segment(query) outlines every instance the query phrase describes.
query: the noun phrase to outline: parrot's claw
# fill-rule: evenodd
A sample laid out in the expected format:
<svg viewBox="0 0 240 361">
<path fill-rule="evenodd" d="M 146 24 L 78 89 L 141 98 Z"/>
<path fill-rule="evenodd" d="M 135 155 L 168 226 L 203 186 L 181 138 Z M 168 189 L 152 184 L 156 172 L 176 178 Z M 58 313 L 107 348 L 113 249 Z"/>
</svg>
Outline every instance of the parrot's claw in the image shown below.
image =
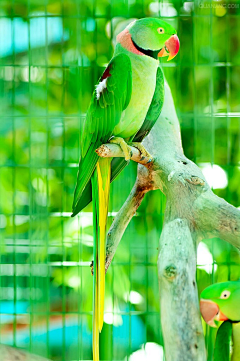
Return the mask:
<svg viewBox="0 0 240 361">
<path fill-rule="evenodd" d="M 128 145 L 123 138 L 119 137 L 111 137 L 109 141 L 110 143 L 119 145 L 122 150 L 124 154 L 125 158 L 126 161 L 130 160 L 132 156 L 132 151 L 130 146 L 128 146 Z"/>
<path fill-rule="evenodd" d="M 149 153 L 141 143 L 137 142 L 132 142 L 131 145 L 139 150 L 141 156 L 141 160 L 145 160 L 143 159 L 147 158 L 150 160 L 146 163 L 150 163 L 153 159 L 153 156 Z"/>
<path fill-rule="evenodd" d="M 94 267 L 93 269 L 94 263 L 93 260 L 90 264 L 91 270 L 92 277 L 94 273 Z"/>
</svg>

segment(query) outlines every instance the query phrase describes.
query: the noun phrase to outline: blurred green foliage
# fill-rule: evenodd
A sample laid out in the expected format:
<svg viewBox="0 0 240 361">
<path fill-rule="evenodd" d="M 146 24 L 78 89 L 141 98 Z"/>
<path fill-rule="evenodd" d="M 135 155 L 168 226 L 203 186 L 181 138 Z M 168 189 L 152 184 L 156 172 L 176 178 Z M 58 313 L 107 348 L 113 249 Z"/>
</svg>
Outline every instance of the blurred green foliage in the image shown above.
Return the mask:
<svg viewBox="0 0 240 361">
<path fill-rule="evenodd" d="M 221 176 L 208 175 L 213 181 L 226 177 L 227 183 L 214 191 L 236 207 L 240 207 L 240 117 L 239 81 L 240 77 L 240 2 L 208 1 L 178 1 L 72 0 L 2 0 L 0 11 L 0 231 L 1 256 L 0 311 L 1 318 L 0 341 L 25 348 L 56 360 L 91 359 L 92 279 L 89 266 L 92 256 L 91 204 L 77 218 L 70 218 L 72 201 L 79 158 L 79 138 L 80 126 L 89 103 L 94 85 L 113 54 L 112 38 L 116 27 L 122 19 L 150 16 L 161 16 L 178 30 L 181 46 L 178 56 L 171 62 L 162 61 L 164 72 L 171 87 L 180 121 L 185 154 L 203 168 L 215 164 L 224 171 Z M 106 303 L 107 322 L 101 337 L 102 359 L 122 360 L 146 342 L 162 343 L 159 319 L 158 285 L 156 268 L 158 241 L 163 221 L 165 199 L 159 190 L 147 195 L 125 234 L 107 276 Z M 205 246 L 201 249 L 197 274 L 199 292 L 213 282 L 239 279 L 239 255 L 235 249 L 221 240 L 205 240 Z M 111 186 L 109 225 L 131 190 L 136 174 L 136 165 L 131 163 Z M 206 330 L 209 359 L 211 360 L 213 331 Z M 18 305 L 27 301 L 27 307 L 22 312 Z M 61 338 L 52 332 L 59 329 Z"/>
</svg>

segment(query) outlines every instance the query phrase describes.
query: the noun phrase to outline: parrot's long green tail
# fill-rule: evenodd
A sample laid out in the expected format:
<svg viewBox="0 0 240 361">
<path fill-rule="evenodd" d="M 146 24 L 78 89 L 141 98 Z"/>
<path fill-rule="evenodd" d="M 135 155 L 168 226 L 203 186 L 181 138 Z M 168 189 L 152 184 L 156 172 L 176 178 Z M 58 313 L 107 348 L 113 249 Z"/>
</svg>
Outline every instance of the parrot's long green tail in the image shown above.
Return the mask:
<svg viewBox="0 0 240 361">
<path fill-rule="evenodd" d="M 232 331 L 232 323 L 229 321 L 224 321 L 218 329 L 215 343 L 214 356 L 214 361 L 229 361 L 230 359 L 230 346 Z"/>
<path fill-rule="evenodd" d="M 93 265 L 94 279 L 94 296 L 93 319 L 93 361 L 99 361 L 99 334 L 101 331 L 103 326 L 104 308 L 105 278 L 105 269 L 106 247 L 106 227 L 108 211 L 110 180 L 111 170 L 110 166 L 111 162 L 111 158 L 100 158 L 98 162 L 92 178 L 92 188 L 93 210 L 94 247 L 94 261 Z"/>
</svg>

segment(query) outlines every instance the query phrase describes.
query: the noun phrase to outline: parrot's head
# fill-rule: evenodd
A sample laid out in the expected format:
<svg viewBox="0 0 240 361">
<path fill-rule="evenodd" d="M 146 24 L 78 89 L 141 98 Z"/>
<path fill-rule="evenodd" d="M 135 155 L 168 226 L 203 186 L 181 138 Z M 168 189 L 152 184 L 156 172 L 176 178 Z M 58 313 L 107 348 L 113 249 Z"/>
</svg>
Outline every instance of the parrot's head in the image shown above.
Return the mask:
<svg viewBox="0 0 240 361">
<path fill-rule="evenodd" d="M 227 282 L 215 284 L 208 287 L 201 293 L 200 298 L 200 309 L 202 316 L 207 324 L 213 327 L 216 327 L 214 320 L 219 321 L 224 321 L 229 320 L 235 322 L 240 321 L 240 282 L 236 281 Z"/>
<path fill-rule="evenodd" d="M 121 44 L 125 48 L 130 51 L 136 54 L 142 55 L 146 55 L 152 57 L 156 59 L 160 57 L 168 56 L 168 61 L 174 58 L 177 54 L 179 50 L 180 44 L 176 31 L 171 25 L 159 19 L 153 18 L 145 18 L 136 20 L 129 24 L 117 37 L 117 42 Z"/>
</svg>

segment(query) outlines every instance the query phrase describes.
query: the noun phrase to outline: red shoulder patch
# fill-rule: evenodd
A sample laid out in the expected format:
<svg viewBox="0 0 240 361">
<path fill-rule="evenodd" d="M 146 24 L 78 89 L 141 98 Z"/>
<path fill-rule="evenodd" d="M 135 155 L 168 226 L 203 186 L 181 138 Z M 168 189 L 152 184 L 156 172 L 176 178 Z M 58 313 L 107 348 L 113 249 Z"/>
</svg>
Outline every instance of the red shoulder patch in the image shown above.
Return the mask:
<svg viewBox="0 0 240 361">
<path fill-rule="evenodd" d="M 109 65 L 105 70 L 101 78 L 101 81 L 111 76 L 110 72 L 111 68 L 111 65 Z"/>
</svg>

